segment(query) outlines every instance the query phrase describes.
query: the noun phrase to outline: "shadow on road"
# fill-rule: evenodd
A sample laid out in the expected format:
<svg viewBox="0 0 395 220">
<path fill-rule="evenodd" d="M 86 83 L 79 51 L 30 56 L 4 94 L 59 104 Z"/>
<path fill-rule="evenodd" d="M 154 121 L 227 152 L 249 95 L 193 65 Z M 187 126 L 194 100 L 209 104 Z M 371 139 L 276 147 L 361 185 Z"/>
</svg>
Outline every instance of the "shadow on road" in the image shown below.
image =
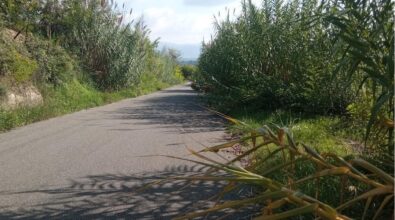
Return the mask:
<svg viewBox="0 0 395 220">
<path fill-rule="evenodd" d="M 0 213 L 0 219 L 170 219 L 186 212 L 215 204 L 207 199 L 218 193 L 223 184 L 210 182 L 196 182 L 192 183 L 183 181 L 175 181 L 153 185 L 145 190 L 141 191 L 146 184 L 165 179 L 177 175 L 188 175 L 200 173 L 202 169 L 197 167 L 178 166 L 166 168 L 164 171 L 158 172 L 135 175 L 112 175 L 90 176 L 78 181 L 72 181 L 68 187 L 49 190 L 40 190 L 21 192 L 17 194 L 29 194 L 36 193 L 48 195 L 54 198 L 47 203 L 31 207 L 27 207 L 13 211 L 7 211 Z M 244 215 L 240 213 L 228 216 L 228 219 L 250 219 L 250 216 Z M 228 213 L 219 213 L 208 216 L 208 219 L 216 219 L 221 216 L 228 215 Z M 237 192 L 243 194 L 247 192 Z"/>
<path fill-rule="evenodd" d="M 222 131 L 224 128 L 224 120 L 199 106 L 199 99 L 194 91 L 190 90 L 166 90 L 161 92 L 159 97 L 154 97 L 137 102 L 138 106 L 120 108 L 117 112 L 108 112 L 110 119 L 119 119 L 127 121 L 127 120 L 138 120 L 137 122 L 133 121 L 133 124 L 146 125 L 154 125 L 158 127 L 167 128 L 180 133 L 194 133 L 218 131 Z"/>
</svg>

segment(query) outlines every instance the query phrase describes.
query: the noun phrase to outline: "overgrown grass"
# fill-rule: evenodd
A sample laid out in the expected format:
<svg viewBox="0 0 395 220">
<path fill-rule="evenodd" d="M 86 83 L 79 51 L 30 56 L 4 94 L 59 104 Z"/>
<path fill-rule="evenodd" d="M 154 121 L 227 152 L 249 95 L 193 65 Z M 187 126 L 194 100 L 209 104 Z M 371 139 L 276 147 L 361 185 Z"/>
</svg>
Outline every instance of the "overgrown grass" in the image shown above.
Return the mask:
<svg viewBox="0 0 395 220">
<path fill-rule="evenodd" d="M 345 117 L 337 116 L 308 115 L 301 113 L 296 113 L 291 111 L 277 110 L 269 111 L 271 110 L 261 111 L 245 109 L 236 109 L 230 112 L 230 116 L 246 123 L 245 125 L 239 124 L 233 124 L 229 126 L 229 131 L 234 134 L 245 134 L 252 130 L 259 129 L 263 124 L 273 125 L 277 125 L 281 127 L 287 127 L 292 129 L 295 138 L 311 146 L 317 147 L 317 149 L 323 152 L 335 152 L 341 155 L 345 155 L 352 154 L 354 150 L 353 148 L 361 142 L 363 138 L 363 129 L 357 130 L 350 120 Z"/>
<path fill-rule="evenodd" d="M 241 147 L 239 154 L 235 153 L 235 157 L 240 157 L 237 161 L 249 171 L 274 181 L 288 184 L 294 181 L 289 179 L 302 179 L 308 176 L 313 176 L 321 169 L 318 165 L 311 161 L 293 159 L 290 155 L 278 152 L 282 138 L 286 134 L 279 132 L 270 138 L 278 138 L 278 142 L 267 143 L 268 136 L 260 137 L 270 126 L 274 130 L 283 130 L 292 135 L 287 140 L 293 139 L 298 140 L 294 144 L 298 145 L 305 144 L 305 150 L 313 155 L 316 153 L 323 156 L 328 163 L 338 163 L 329 154 L 349 160 L 360 157 L 358 150 L 350 143 L 357 143 L 362 144 L 364 129 L 358 129 L 351 119 L 344 116 L 331 116 L 311 115 L 282 110 L 264 111 L 258 111 L 254 108 L 236 108 L 228 113 L 237 123 L 229 124 L 228 129 L 232 134 L 236 135 Z M 329 175 L 317 180 L 298 185 L 296 190 L 315 198 L 324 203 L 335 207 L 343 201 L 343 197 L 351 200 L 358 193 L 368 190 L 370 188 L 365 185 L 351 180 L 344 180 L 344 176 Z M 364 211 L 365 205 L 362 201 L 354 204 L 353 208 L 342 213 L 352 216 L 361 216 Z M 224 144 L 203 150 L 204 152 L 211 151 L 215 152 L 219 149 L 234 148 L 228 152 L 237 152 L 238 144 L 230 145 Z M 290 204 L 277 208 L 276 212 L 281 213 L 298 207 Z M 292 171 L 286 170 L 282 171 L 280 166 L 287 164 L 288 160 L 293 160 Z M 300 213 L 299 217 L 313 220 L 313 215 Z M 265 203 L 262 199 L 262 204 L 272 211 L 270 201 Z M 368 210 L 366 215 L 373 217 L 374 210 Z M 344 188 L 344 184 L 348 181 L 352 185 L 348 188 Z M 262 191 L 258 190 L 258 195 L 268 189 L 264 187 Z M 201 177 L 190 177 L 195 180 Z M 246 153 L 251 149 L 253 153 Z M 257 134 L 257 138 L 251 138 Z M 258 146 L 255 150 L 253 146 Z M 258 147 L 262 145 L 266 147 Z M 375 202 L 383 202 L 379 200 Z"/>
<path fill-rule="evenodd" d="M 226 116 L 224 117 L 246 130 L 245 135 L 227 143 L 205 148 L 198 152 L 189 150 L 194 155 L 203 161 L 190 160 L 207 168 L 202 170 L 201 174 L 188 175 L 171 178 L 167 181 L 179 180 L 194 181 L 215 181 L 228 183 L 218 194 L 210 199 L 217 201 L 213 207 L 194 212 L 189 212 L 175 219 L 190 219 L 207 216 L 208 214 L 231 209 L 237 211 L 246 206 L 257 205 L 263 208 L 256 212 L 256 219 L 348 219 L 389 219 L 393 214 L 393 169 L 382 170 L 374 164 L 364 159 L 363 155 L 351 155 L 341 156 L 337 151 L 319 152 L 321 148 L 317 146 L 311 147 L 302 141 L 295 138 L 296 134 L 290 128 L 273 125 L 274 129 L 267 125 L 263 125 L 256 129 L 252 129 L 253 125 L 246 129 L 245 122 Z M 241 195 L 239 200 L 232 199 L 227 202 L 223 194 L 233 191 L 239 191 L 246 185 L 256 186 L 257 191 L 246 198 Z M 232 152 L 238 148 L 234 158 L 225 162 L 213 159 L 208 154 L 218 153 L 219 151 Z M 384 161 L 389 167 L 394 161 L 389 158 Z"/>
<path fill-rule="evenodd" d="M 169 87 L 169 84 L 159 82 L 153 82 L 149 80 L 144 80 L 137 86 L 132 88 L 126 89 L 111 93 L 107 92 L 102 92 L 87 84 L 81 84 L 78 80 L 74 80 L 61 86 L 53 87 L 43 87 L 41 90 L 44 100 L 44 104 L 36 107 L 23 107 L 11 110 L 0 109 L 0 132 L 8 131 L 13 128 L 29 124 L 35 122 L 77 111 L 84 109 L 95 107 L 114 102 L 126 98 L 130 98 L 146 94 Z"/>
</svg>

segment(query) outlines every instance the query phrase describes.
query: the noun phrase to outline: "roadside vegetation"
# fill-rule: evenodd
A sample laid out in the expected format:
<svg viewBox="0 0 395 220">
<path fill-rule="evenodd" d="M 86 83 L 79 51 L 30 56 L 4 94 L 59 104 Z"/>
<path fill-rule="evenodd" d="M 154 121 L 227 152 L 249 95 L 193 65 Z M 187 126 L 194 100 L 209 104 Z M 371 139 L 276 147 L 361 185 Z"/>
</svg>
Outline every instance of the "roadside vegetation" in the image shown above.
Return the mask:
<svg viewBox="0 0 395 220">
<path fill-rule="evenodd" d="M 189 80 L 193 80 L 193 76 L 197 74 L 198 74 L 198 67 L 197 69 L 196 65 L 188 64 L 184 64 L 181 68 L 182 73 L 184 77 L 185 78 Z"/>
<path fill-rule="evenodd" d="M 354 135 L 362 144 L 369 135 L 367 145 L 389 154 L 393 153 L 393 88 L 394 84 L 393 63 L 393 20 L 392 15 L 393 3 L 389 1 L 356 1 L 348 0 L 319 2 L 312 0 L 303 2 L 293 1 L 285 3 L 281 1 L 263 1 L 262 6 L 258 7 L 247 1 L 242 4 L 242 13 L 234 17 L 230 14 L 218 18 L 215 25 L 216 33 L 212 40 L 203 44 L 203 50 L 199 60 L 199 74 L 194 74 L 194 86 L 205 92 L 209 104 L 221 111 L 242 119 L 246 118 L 256 124 L 263 124 L 259 116 L 263 114 L 268 118 L 277 111 L 288 112 L 292 120 L 298 120 L 302 118 L 317 118 L 328 117 L 340 121 L 344 129 L 353 130 Z M 291 120 L 284 118 L 282 122 Z"/>
<path fill-rule="evenodd" d="M 261 207 L 256 214 L 257 219 L 392 219 L 394 215 L 394 129 L 394 27 L 393 14 L 394 4 L 391 0 L 373 1 L 366 0 L 358 1 L 351 0 L 321 1 L 312 0 L 302 1 L 263 0 L 261 5 L 257 6 L 248 1 L 242 1 L 241 14 L 228 14 L 216 17 L 215 27 L 216 33 L 210 41 L 203 43 L 203 49 L 198 64 L 199 71 L 193 75 L 193 87 L 202 92 L 206 101 L 221 116 L 232 122 L 229 129 L 235 139 L 227 143 L 207 148 L 199 152 L 190 151 L 200 160 L 193 161 L 206 167 L 208 171 L 199 176 L 187 176 L 175 178 L 190 181 L 224 181 L 228 183 L 214 200 L 219 201 L 226 192 L 236 192 L 247 185 L 256 187 L 252 195 L 240 195 L 240 200 L 217 203 L 214 207 L 180 216 L 180 220 L 206 216 L 211 213 L 231 209 L 237 211 L 246 206 Z M 234 159 L 226 163 L 212 160 L 209 154 L 233 152 Z"/>
<path fill-rule="evenodd" d="M 10 107 L 5 104 L 0 105 L 0 132 L 33 122 L 86 108 L 97 106 L 122 99 L 148 93 L 157 90 L 182 82 L 183 78 L 178 62 L 178 53 L 172 49 L 157 50 L 158 42 L 149 40 L 149 30 L 142 20 L 128 23 L 123 18 L 128 14 L 120 13 L 123 9 L 107 1 L 95 0 L 84 1 L 76 0 L 68 0 L 60 1 L 56 0 L 42 1 L 37 0 L 29 1 L 0 1 L 0 101 L 6 103 L 8 95 L 12 93 L 22 96 L 25 88 L 36 88 L 42 97 L 41 103 L 33 106 L 22 104 Z"/>
</svg>

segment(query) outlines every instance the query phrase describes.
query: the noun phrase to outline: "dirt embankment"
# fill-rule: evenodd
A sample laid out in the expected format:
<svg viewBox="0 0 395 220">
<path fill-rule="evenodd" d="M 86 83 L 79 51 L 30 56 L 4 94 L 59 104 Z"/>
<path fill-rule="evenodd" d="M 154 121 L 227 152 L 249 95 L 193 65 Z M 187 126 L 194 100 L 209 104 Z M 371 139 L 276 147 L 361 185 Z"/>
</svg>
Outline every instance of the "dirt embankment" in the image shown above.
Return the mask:
<svg viewBox="0 0 395 220">
<path fill-rule="evenodd" d="M 43 98 L 41 94 L 38 90 L 37 88 L 32 85 L 23 85 L 19 86 L 10 88 L 12 89 L 7 89 L 0 102 L 0 107 L 7 109 L 12 109 L 23 106 L 27 106 L 30 107 L 39 105 L 43 103 Z"/>
</svg>

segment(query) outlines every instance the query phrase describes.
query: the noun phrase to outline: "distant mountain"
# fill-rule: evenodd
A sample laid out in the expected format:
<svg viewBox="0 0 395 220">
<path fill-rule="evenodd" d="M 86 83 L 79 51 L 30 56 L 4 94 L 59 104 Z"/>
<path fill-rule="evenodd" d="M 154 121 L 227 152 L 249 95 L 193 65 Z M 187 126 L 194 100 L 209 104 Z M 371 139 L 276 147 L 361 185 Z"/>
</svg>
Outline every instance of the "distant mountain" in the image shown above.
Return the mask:
<svg viewBox="0 0 395 220">
<path fill-rule="evenodd" d="M 180 63 L 182 65 L 197 65 L 197 60 L 181 60 Z"/>
<path fill-rule="evenodd" d="M 172 48 L 178 50 L 181 54 L 181 60 L 186 61 L 192 61 L 196 62 L 200 54 L 201 46 L 200 44 L 178 44 L 166 42 L 160 42 L 159 45 L 159 49 L 162 49 L 163 47 Z"/>
</svg>

